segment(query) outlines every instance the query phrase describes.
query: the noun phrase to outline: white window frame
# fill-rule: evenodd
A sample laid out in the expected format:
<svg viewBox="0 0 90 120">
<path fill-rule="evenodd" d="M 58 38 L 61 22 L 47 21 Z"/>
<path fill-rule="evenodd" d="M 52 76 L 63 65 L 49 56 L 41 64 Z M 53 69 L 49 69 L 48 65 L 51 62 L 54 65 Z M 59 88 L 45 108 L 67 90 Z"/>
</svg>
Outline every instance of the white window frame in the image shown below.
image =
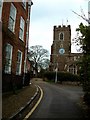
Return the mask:
<svg viewBox="0 0 90 120">
<path fill-rule="evenodd" d="M 2 21 L 2 12 L 3 4 L 3 0 L 0 0 L 0 21 Z"/>
<path fill-rule="evenodd" d="M 24 40 L 24 31 L 25 21 L 21 15 L 20 22 L 20 28 L 19 33 L 19 37 L 23 42 Z"/>
<path fill-rule="evenodd" d="M 5 67 L 4 72 L 9 74 L 11 73 L 11 65 L 12 65 L 12 51 L 13 51 L 13 46 L 11 44 L 8 44 L 8 43 L 6 44 L 6 48 L 5 48 L 6 56 L 5 56 L 5 60 L 7 61 L 5 62 Z M 11 51 L 9 51 L 9 48 L 8 47 L 10 47 Z M 8 54 L 9 54 L 9 57 L 8 57 Z M 10 53 L 9 53 L 10 52 Z"/>
<path fill-rule="evenodd" d="M 59 35 L 59 40 L 63 41 L 64 39 L 64 32 L 60 32 Z M 60 39 L 60 35 L 63 34 L 63 39 Z"/>
<path fill-rule="evenodd" d="M 17 11 L 15 6 L 11 3 L 10 11 L 9 20 L 8 26 L 9 30 L 11 30 L 13 33 L 15 30 L 15 28 L 16 16 Z M 14 13 L 11 12 L 14 11 Z"/>
<path fill-rule="evenodd" d="M 26 8 L 26 0 L 22 0 L 22 5 L 24 8 L 25 10 Z"/>
<path fill-rule="evenodd" d="M 16 71 L 16 75 L 20 75 L 21 73 L 22 62 L 22 52 L 19 50 L 18 49 L 17 56 L 17 62 Z M 20 61 L 18 61 L 18 52 L 21 53 L 21 56 Z M 19 68 L 18 66 L 19 64 Z M 17 69 L 18 69 L 18 70 L 17 71 Z"/>
</svg>

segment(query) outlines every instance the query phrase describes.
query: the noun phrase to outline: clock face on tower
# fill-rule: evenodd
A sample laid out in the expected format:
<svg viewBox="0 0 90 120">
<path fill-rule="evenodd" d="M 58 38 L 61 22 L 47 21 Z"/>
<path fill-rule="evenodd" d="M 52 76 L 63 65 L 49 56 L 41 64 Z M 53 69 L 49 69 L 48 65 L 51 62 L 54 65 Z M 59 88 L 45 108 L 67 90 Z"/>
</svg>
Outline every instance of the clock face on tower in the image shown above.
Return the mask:
<svg viewBox="0 0 90 120">
<path fill-rule="evenodd" d="M 64 54 L 65 52 L 64 48 L 60 48 L 59 51 L 60 54 Z"/>
</svg>

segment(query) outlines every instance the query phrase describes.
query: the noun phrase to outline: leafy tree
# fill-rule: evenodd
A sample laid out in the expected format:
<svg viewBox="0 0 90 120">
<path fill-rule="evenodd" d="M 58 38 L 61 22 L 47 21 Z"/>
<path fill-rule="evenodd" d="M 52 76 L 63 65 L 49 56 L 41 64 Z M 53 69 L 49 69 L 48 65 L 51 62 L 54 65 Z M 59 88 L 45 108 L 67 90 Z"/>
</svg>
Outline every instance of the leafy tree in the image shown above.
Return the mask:
<svg viewBox="0 0 90 120">
<path fill-rule="evenodd" d="M 32 67 L 36 75 L 37 74 L 39 74 L 37 73 L 41 71 L 41 69 L 45 69 L 49 67 L 49 54 L 48 50 L 44 49 L 43 47 L 39 45 L 34 45 L 36 46 L 31 46 L 28 53 L 28 57 L 32 64 Z"/>
<path fill-rule="evenodd" d="M 81 47 L 83 51 L 83 55 L 81 64 L 80 69 L 81 67 L 80 72 L 80 73 L 82 81 L 83 89 L 85 92 L 85 98 L 89 105 L 90 105 L 90 26 L 83 25 L 81 22 L 78 29 L 75 30 L 77 31 L 81 34 L 80 35 L 77 40 L 77 41 L 80 40 L 80 44 L 83 45 Z"/>
</svg>

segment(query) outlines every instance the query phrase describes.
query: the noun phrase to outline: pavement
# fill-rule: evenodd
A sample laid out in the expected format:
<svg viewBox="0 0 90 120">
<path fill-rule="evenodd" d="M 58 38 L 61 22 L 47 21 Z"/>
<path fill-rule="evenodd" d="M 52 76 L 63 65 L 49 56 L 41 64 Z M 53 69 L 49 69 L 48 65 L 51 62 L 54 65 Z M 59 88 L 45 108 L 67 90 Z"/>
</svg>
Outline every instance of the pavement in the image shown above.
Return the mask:
<svg viewBox="0 0 90 120">
<path fill-rule="evenodd" d="M 31 82 L 32 83 L 28 86 L 23 87 L 25 88 L 18 90 L 16 93 L 18 94 L 13 94 L 12 92 L 4 93 L 2 96 L 2 120 L 7 119 L 15 120 L 21 118 L 19 119 L 23 119 L 27 114 L 33 107 L 37 102 L 40 97 L 40 90 L 39 86 L 35 85 L 34 81 L 36 80 L 34 79 L 32 79 Z"/>
<path fill-rule="evenodd" d="M 56 88 L 55 86 L 52 86 L 56 84 L 51 85 L 47 85 L 48 83 L 43 82 L 42 79 L 36 78 L 35 78 L 31 80 L 31 85 L 25 87 L 21 90 L 16 93 L 15 95 L 11 93 L 7 94 L 4 94 L 2 98 L 2 114 L 3 118 L 2 120 L 6 119 L 17 120 L 25 120 L 30 118 L 36 118 L 34 117 L 33 116 L 33 112 L 37 119 L 38 117 L 38 115 L 44 118 L 48 116 L 50 119 L 52 117 L 59 117 L 59 115 L 56 111 L 52 111 L 57 109 L 57 107 L 56 107 L 59 103 L 62 108 L 58 108 L 58 110 L 62 112 L 64 105 L 64 109 L 66 106 L 66 111 L 71 111 L 72 112 L 68 114 L 67 112 L 65 113 L 63 112 L 61 117 L 63 117 L 64 114 L 68 115 L 67 116 L 71 114 L 75 116 L 76 116 L 76 114 L 82 118 L 82 114 L 81 112 L 76 110 L 77 108 L 76 106 L 75 111 L 73 110 L 72 106 L 74 106 L 74 102 L 79 98 L 82 93 L 81 92 L 76 95 L 75 93 L 70 92 L 72 88 L 70 87 L 68 90 L 68 86 L 65 86 L 65 88 L 57 88 L 58 86 L 58 83 Z M 46 103 L 39 109 L 38 103 L 39 104 L 43 104 L 41 103 Z M 58 97 L 57 93 L 61 95 L 63 99 L 61 99 L 61 97 Z M 42 114 L 42 112 L 42 111 L 47 110 L 44 112 L 43 113 L 48 113 L 46 114 Z M 56 103 L 53 101 L 57 100 L 54 98 L 57 98 L 58 103 L 57 101 Z M 49 105 L 54 106 L 54 109 L 51 107 Z M 63 96 L 63 92 L 66 91 L 66 93 L 65 92 Z M 43 89 L 44 91 L 44 97 L 43 94 Z M 76 91 L 76 86 L 74 91 Z M 70 104 L 67 104 L 67 101 L 68 99 L 68 103 Z M 69 102 L 71 101 L 73 101 L 73 103 Z M 71 109 L 68 107 L 71 106 Z M 66 100 L 64 99 L 68 98 L 67 100 Z M 59 102 L 60 100 L 61 102 L 60 104 Z M 48 109 L 47 104 L 49 107 Z M 41 88 L 39 86 L 40 84 Z M 47 116 L 43 116 L 46 115 L 48 115 Z M 45 100 L 47 101 L 42 101 Z M 51 103 L 53 102 L 54 104 Z M 69 108 L 70 110 L 67 109 Z M 54 93 L 55 91 L 55 95 Z M 67 92 L 68 94 L 66 94 Z M 49 93 L 49 97 L 48 95 Z M 69 96 L 67 95 L 69 94 Z M 51 94 L 51 98 L 50 96 Z M 37 107 L 38 105 L 38 109 Z M 34 111 L 36 111 L 35 113 Z M 55 112 L 55 116 L 54 115 Z M 74 96 L 73 94 L 74 93 Z M 70 101 L 69 100 L 70 98 Z M 47 109 L 44 109 L 45 108 Z M 65 109 L 64 110 L 65 112 Z"/>
</svg>

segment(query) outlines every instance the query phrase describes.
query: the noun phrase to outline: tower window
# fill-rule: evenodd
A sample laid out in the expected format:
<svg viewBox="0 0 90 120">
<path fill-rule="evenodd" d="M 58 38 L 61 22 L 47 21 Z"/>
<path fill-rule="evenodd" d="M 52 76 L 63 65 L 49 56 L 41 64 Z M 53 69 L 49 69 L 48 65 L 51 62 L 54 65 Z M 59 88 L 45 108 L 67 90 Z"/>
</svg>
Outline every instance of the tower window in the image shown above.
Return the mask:
<svg viewBox="0 0 90 120">
<path fill-rule="evenodd" d="M 62 45 L 61 43 L 60 48 L 63 48 L 63 44 Z"/>
<path fill-rule="evenodd" d="M 59 33 L 59 40 L 64 40 L 64 33 L 60 32 L 62 33 Z"/>
</svg>

